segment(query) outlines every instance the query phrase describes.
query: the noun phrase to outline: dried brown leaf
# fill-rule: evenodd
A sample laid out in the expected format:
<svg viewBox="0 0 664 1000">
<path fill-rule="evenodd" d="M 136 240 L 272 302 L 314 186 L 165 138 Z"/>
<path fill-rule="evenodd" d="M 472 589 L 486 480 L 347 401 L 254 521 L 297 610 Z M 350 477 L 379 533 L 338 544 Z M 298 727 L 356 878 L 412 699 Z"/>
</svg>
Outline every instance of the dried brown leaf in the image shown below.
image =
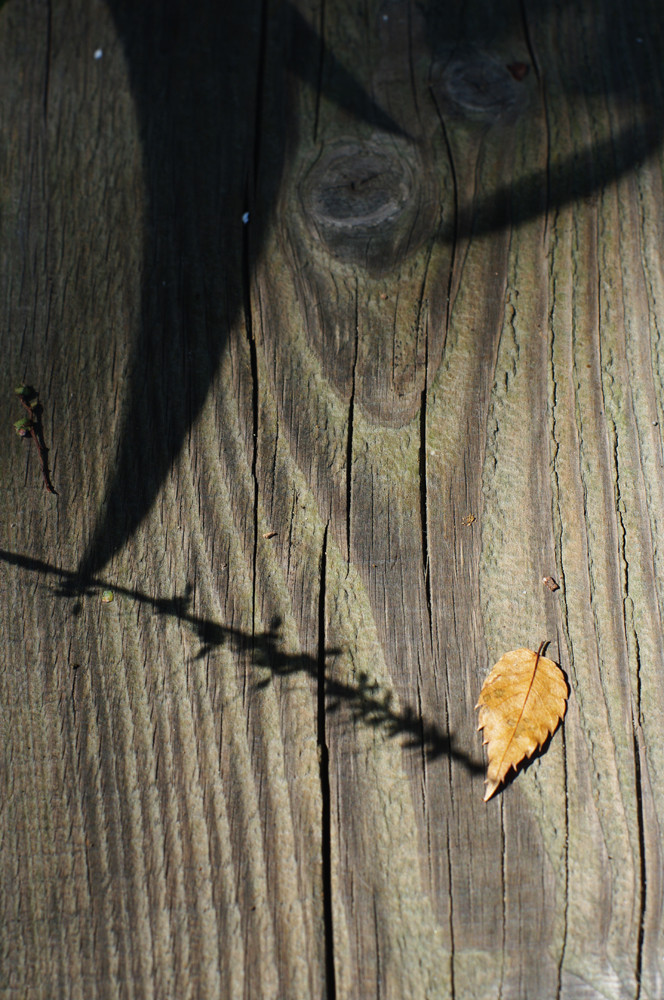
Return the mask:
<svg viewBox="0 0 664 1000">
<path fill-rule="evenodd" d="M 487 747 L 488 763 L 484 802 L 492 796 L 510 771 L 535 752 L 555 730 L 565 713 L 568 688 L 564 675 L 555 662 L 541 655 L 544 642 L 536 653 L 528 649 L 518 649 L 504 654 L 497 662 L 484 682 L 476 707 L 479 711 L 479 730 L 483 730 L 484 743 Z"/>
</svg>

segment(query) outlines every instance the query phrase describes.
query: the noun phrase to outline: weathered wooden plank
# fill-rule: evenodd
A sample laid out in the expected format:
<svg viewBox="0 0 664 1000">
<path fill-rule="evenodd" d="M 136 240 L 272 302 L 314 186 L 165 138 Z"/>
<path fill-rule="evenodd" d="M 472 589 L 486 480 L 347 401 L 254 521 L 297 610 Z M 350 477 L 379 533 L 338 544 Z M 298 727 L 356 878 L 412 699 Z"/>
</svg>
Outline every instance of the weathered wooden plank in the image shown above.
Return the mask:
<svg viewBox="0 0 664 1000">
<path fill-rule="evenodd" d="M 468 4 L 429 10 L 404 2 L 355 6 L 215 5 L 27 4 L 0 7 L 2 342 L 8 372 L 1 413 L 12 442 L 2 453 L 2 802 L 0 995 L 11 997 L 464 997 L 656 998 L 662 994 L 662 556 L 657 542 L 664 513 L 662 307 L 661 13 L 655 4 Z M 503 651 L 549 638 L 572 690 L 567 719 L 546 752 L 489 804 L 482 803 L 482 757 L 473 708 L 485 670 Z M 11 434 L 14 380 L 39 388 L 57 498 L 44 494 L 35 453 Z M 554 594 L 541 583 L 549 573 L 562 585 Z"/>
</svg>

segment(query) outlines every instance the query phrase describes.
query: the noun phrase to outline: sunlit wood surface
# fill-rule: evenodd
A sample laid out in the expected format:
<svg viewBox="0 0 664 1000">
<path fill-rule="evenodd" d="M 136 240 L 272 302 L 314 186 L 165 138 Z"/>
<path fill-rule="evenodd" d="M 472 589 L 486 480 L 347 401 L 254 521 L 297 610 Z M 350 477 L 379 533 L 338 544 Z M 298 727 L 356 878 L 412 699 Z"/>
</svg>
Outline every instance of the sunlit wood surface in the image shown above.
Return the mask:
<svg viewBox="0 0 664 1000">
<path fill-rule="evenodd" d="M 325 3 L 91 0 L 5 0 L 0 9 L 0 415 L 4 432 L 0 461 L 0 998 L 338 1000 L 659 1000 L 664 994 L 662 829 L 664 810 L 664 547 L 663 15 L 657 0 L 510 1 Z M 485 805 L 483 753 L 474 708 L 484 675 L 505 651 L 546 641 L 570 682 L 568 716 L 544 753 Z M 19 383 L 37 389 L 56 497 L 44 491 L 35 442 L 14 435 Z"/>
</svg>

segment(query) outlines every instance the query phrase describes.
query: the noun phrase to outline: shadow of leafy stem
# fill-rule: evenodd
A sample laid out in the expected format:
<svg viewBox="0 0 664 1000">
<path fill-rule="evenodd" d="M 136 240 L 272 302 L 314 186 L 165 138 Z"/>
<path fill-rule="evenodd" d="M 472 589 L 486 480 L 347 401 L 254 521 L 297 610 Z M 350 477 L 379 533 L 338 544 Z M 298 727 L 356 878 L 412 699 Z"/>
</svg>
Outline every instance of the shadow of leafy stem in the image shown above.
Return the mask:
<svg viewBox="0 0 664 1000">
<path fill-rule="evenodd" d="M 82 609 L 81 599 L 106 590 L 152 608 L 156 615 L 170 617 L 191 628 L 201 645 L 194 659 L 202 659 L 217 648 L 225 647 L 235 652 L 248 652 L 255 667 L 267 674 L 256 682 L 256 688 L 267 687 L 275 678 L 307 673 L 318 685 L 323 684 L 327 713 L 334 713 L 345 707 L 353 720 L 383 732 L 390 738 L 400 738 L 405 749 L 418 749 L 431 760 L 445 756 L 455 761 L 472 773 L 481 773 L 484 766 L 456 745 L 454 735 L 443 730 L 437 723 L 426 719 L 410 706 L 399 707 L 391 690 L 362 671 L 352 683 L 335 675 L 334 662 L 345 650 L 338 647 L 325 648 L 317 657 L 304 653 L 287 652 L 283 647 L 280 618 L 274 618 L 267 631 L 253 633 L 230 627 L 195 613 L 191 610 L 193 587 L 189 582 L 183 592 L 167 598 L 151 596 L 137 589 L 111 583 L 98 577 L 83 579 L 76 573 L 31 557 L 0 549 L 0 561 L 28 571 L 59 578 L 52 589 L 56 596 L 74 600 L 73 613 L 78 615 Z"/>
</svg>

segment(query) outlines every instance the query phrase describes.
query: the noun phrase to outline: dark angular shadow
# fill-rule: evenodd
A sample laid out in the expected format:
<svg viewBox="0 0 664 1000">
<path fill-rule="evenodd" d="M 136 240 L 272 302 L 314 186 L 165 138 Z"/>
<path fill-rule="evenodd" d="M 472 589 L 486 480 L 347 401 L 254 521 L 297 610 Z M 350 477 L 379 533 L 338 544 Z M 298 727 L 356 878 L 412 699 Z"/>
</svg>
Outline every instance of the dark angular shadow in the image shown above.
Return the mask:
<svg viewBox="0 0 664 1000">
<path fill-rule="evenodd" d="M 260 253 L 271 218 L 285 163 L 285 136 L 279 118 L 285 111 L 288 68 L 314 87 L 320 83 L 323 58 L 327 94 L 349 112 L 387 131 L 402 132 L 376 105 L 336 59 L 292 5 L 283 4 L 277 25 L 269 25 L 271 47 L 276 47 L 279 73 L 270 77 L 268 94 L 263 93 L 264 62 L 275 57 L 266 51 L 268 25 L 263 22 L 266 5 L 237 0 L 166 1 L 161 4 L 108 0 L 126 57 L 138 121 L 147 204 L 143 257 L 141 322 L 131 361 L 117 453 L 93 534 L 78 568 L 82 578 L 97 574 L 142 523 L 205 402 L 230 333 L 245 309 L 250 330 L 249 283 L 253 262 Z"/>
<path fill-rule="evenodd" d="M 661 45 L 664 37 L 664 7 L 646 4 L 606 4 L 599 17 L 594 17 L 591 27 L 586 23 L 590 7 L 567 0 L 554 6 L 546 0 L 537 0 L 527 5 L 515 5 L 513 18 L 506 17 L 504 6 L 481 7 L 482 16 L 473 18 L 472 7 L 453 3 L 430 4 L 427 9 L 427 36 L 431 44 L 433 75 L 431 92 L 442 123 L 468 116 L 468 108 L 463 106 L 463 85 L 452 95 L 447 72 L 458 61 L 475 62 L 476 82 L 471 69 L 465 83 L 470 101 L 474 99 L 473 82 L 480 86 L 492 75 L 483 76 L 483 63 L 491 61 L 493 51 L 508 51 L 514 39 L 531 50 L 526 75 L 521 81 L 509 80 L 508 66 L 496 65 L 494 84 L 500 86 L 500 69 L 503 73 L 507 105 L 509 91 L 518 105 L 520 91 L 535 90 L 538 102 L 564 101 L 569 110 L 571 131 L 579 108 L 588 115 L 587 100 L 601 97 L 611 101 L 623 123 L 611 137 L 598 139 L 563 160 L 558 160 L 555 148 L 549 149 L 547 169 L 534 170 L 524 178 L 482 195 L 471 205 L 458 205 L 457 218 L 446 220 L 437 238 L 445 243 L 515 227 L 577 201 L 592 197 L 634 170 L 661 147 L 664 136 L 664 81 Z M 578 28 L 577 38 L 561 37 L 556 68 L 556 95 L 534 61 L 530 35 L 555 19 L 574 18 Z M 483 125 L 488 129 L 499 120 L 499 102 L 486 92 L 487 114 Z M 510 108 L 500 128 L 510 128 Z M 476 122 L 482 127 L 482 112 L 476 110 Z"/>
<path fill-rule="evenodd" d="M 448 244 L 460 239 L 482 236 L 511 227 L 516 228 L 531 220 L 594 195 L 640 166 L 648 157 L 659 149 L 662 143 L 662 137 L 658 122 L 650 119 L 645 126 L 624 129 L 617 137 L 601 142 L 586 150 L 577 158 L 567 160 L 548 171 L 535 171 L 519 181 L 518 188 L 506 184 L 470 205 L 460 205 L 458 213 L 458 221 L 451 220 L 443 226 L 437 237 L 437 241 Z"/>
<path fill-rule="evenodd" d="M 231 330 L 245 309 L 249 328 L 248 289 L 253 264 L 263 245 L 286 164 L 285 123 L 289 71 L 365 125 L 404 136 L 403 124 L 392 121 L 342 64 L 343 53 L 334 54 L 290 2 L 274 7 L 274 21 L 266 22 L 268 8 L 262 3 L 167 0 L 161 4 L 107 0 L 126 56 L 139 126 L 147 204 L 143 259 L 141 321 L 131 362 L 117 452 L 93 533 L 79 566 L 82 577 L 97 574 L 134 533 L 148 512 L 206 399 Z M 472 206 L 460 206 L 455 219 L 445 220 L 437 238 L 445 243 L 518 225 L 599 191 L 631 170 L 662 145 L 661 61 L 648 54 L 661 36 L 661 24 L 652 25 L 653 8 L 637 4 L 616 7 L 620 16 L 604 16 L 588 34 L 581 66 L 561 49 L 559 74 L 565 81 L 565 100 L 602 93 L 642 112 L 638 123 L 556 165 L 553 158 L 546 170 L 534 171 L 517 185 L 492 190 Z M 427 41 L 434 62 L 442 65 L 461 49 L 488 50 L 511 37 L 528 42 L 528 19 L 533 25 L 552 16 L 546 1 L 481 10 L 456 2 L 430 3 L 425 9 Z M 268 86 L 262 83 L 269 66 Z"/>
</svg>

